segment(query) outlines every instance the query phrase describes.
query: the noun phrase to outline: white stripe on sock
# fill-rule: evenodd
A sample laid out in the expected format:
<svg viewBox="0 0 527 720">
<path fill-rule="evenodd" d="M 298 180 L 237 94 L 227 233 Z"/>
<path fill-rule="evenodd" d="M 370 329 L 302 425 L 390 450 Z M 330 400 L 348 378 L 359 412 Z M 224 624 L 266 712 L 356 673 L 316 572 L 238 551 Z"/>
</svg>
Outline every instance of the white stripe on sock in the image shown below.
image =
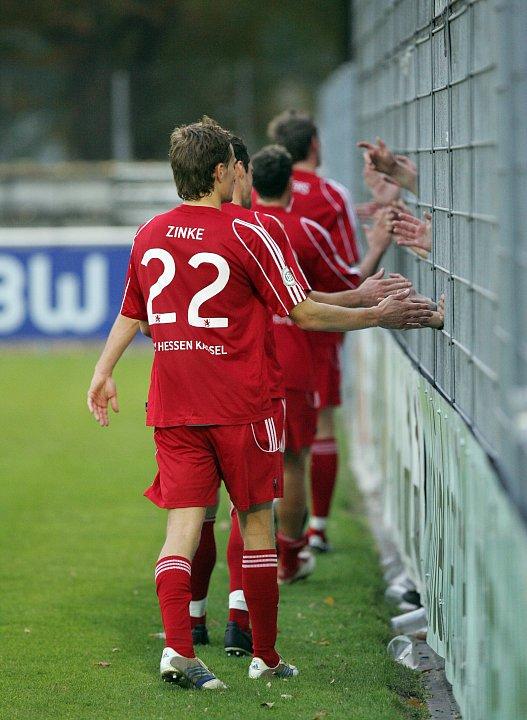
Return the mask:
<svg viewBox="0 0 527 720">
<path fill-rule="evenodd" d="M 229 609 L 235 609 L 244 611 L 248 611 L 248 609 L 243 591 L 244 590 L 236 590 L 229 593 Z"/>
<path fill-rule="evenodd" d="M 201 617 L 206 614 L 207 606 L 207 597 L 200 600 L 191 600 L 189 604 L 189 612 L 191 617 Z"/>
</svg>

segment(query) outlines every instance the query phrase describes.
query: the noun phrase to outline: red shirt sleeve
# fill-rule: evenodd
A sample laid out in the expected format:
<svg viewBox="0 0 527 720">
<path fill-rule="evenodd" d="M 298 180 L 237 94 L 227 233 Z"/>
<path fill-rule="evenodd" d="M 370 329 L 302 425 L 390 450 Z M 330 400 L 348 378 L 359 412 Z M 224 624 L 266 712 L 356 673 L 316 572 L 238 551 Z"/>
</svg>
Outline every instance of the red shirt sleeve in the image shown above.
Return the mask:
<svg viewBox="0 0 527 720">
<path fill-rule="evenodd" d="M 295 306 L 306 299 L 306 294 L 300 282 L 293 269 L 287 263 L 280 245 L 279 234 L 275 231 L 270 231 L 271 227 L 266 228 L 257 218 L 257 225 L 237 218 L 232 223 L 233 232 L 240 244 L 240 248 L 246 259 L 244 267 L 258 293 L 273 312 L 283 317 L 287 316 Z"/>
<path fill-rule="evenodd" d="M 323 192 L 326 196 L 337 212 L 337 220 L 333 230 L 333 241 L 342 253 L 349 263 L 357 263 L 360 259 L 360 254 L 357 244 L 357 225 L 349 191 L 343 185 L 331 180 L 325 180 L 323 183 Z"/>
<path fill-rule="evenodd" d="M 289 237 L 285 228 L 281 221 L 276 217 L 272 215 L 263 214 L 260 219 L 260 212 L 254 213 L 262 222 L 265 227 L 274 238 L 281 248 L 286 263 L 296 277 L 304 292 L 309 293 L 312 289 L 298 260 L 298 258 L 291 244 Z"/>
<path fill-rule="evenodd" d="M 148 320 L 146 307 L 143 294 L 138 279 L 135 261 L 134 244 L 132 247 L 128 269 L 125 282 L 125 288 L 120 313 L 124 316 L 139 320 Z"/>
<path fill-rule="evenodd" d="M 309 255 L 309 259 L 306 258 L 306 269 L 309 268 L 313 289 L 326 292 L 336 292 L 356 288 L 360 283 L 362 279 L 360 271 L 343 260 L 336 248 L 329 232 L 319 224 L 303 216 L 300 221 L 306 236 Z M 304 259 L 300 258 L 300 263 Z"/>
</svg>

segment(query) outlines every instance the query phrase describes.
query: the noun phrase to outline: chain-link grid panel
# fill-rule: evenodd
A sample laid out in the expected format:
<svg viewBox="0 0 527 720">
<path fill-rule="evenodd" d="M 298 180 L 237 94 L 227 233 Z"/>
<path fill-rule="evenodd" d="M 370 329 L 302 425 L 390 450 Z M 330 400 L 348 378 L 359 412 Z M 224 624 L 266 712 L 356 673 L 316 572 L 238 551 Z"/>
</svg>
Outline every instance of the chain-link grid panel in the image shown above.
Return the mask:
<svg viewBox="0 0 527 720">
<path fill-rule="evenodd" d="M 400 333 L 398 339 L 425 374 L 464 417 L 507 471 L 507 481 L 517 501 L 527 508 L 527 488 L 521 480 L 522 450 L 518 450 L 518 428 L 526 414 L 527 394 L 518 389 L 527 385 L 527 354 L 525 338 L 525 273 L 527 266 L 521 188 L 525 189 L 526 136 L 521 118 L 527 104 L 526 3 L 489 0 L 357 0 L 353 4 L 354 53 L 357 82 L 357 139 L 383 138 L 394 150 L 410 157 L 419 168 L 418 196 L 406 198 L 412 212 L 419 217 L 425 210 L 432 213 L 433 250 L 425 259 L 404 248 L 392 248 L 386 265 L 410 277 L 421 293 L 437 298 L 444 291 L 447 305 L 444 330 L 436 333 L 420 332 Z M 368 199 L 360 173 L 356 173 L 353 185 L 354 195 Z M 502 156 L 510 137 L 508 158 Z M 522 299 L 521 312 L 514 309 Z M 510 133 L 503 132 L 508 121 Z"/>
<path fill-rule="evenodd" d="M 501 142 L 497 174 L 501 189 L 500 231 L 503 238 L 498 269 L 500 277 L 500 342 L 509 350 L 504 355 L 500 374 L 503 379 L 501 404 L 498 413 L 502 442 L 502 455 L 512 481 L 511 489 L 516 500 L 527 510 L 527 492 L 525 478 L 527 463 L 527 206 L 527 124 L 525 120 L 527 105 L 527 4 L 523 0 L 511 0 L 499 3 L 497 15 L 500 37 L 498 104 L 499 109 Z"/>
</svg>

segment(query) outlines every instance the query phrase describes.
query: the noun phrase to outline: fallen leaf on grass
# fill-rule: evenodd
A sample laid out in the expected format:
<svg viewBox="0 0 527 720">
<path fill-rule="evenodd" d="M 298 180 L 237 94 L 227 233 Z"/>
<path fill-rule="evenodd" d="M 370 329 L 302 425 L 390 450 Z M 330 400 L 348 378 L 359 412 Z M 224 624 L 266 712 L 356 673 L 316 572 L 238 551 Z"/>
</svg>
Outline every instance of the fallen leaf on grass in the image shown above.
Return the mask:
<svg viewBox="0 0 527 720">
<path fill-rule="evenodd" d="M 328 713 L 324 710 L 319 710 L 312 719 L 313 720 L 320 720 L 325 717 L 326 717 Z"/>
<path fill-rule="evenodd" d="M 283 699 L 287 699 L 288 700 L 292 699 L 292 695 L 290 694 L 281 694 L 281 698 Z"/>
<path fill-rule="evenodd" d="M 269 681 L 266 685 L 266 687 L 270 688 L 272 687 L 272 683 Z"/>
<path fill-rule="evenodd" d="M 273 702 L 263 702 L 259 705 L 262 707 L 272 708 L 273 707 L 275 703 Z"/>
<path fill-rule="evenodd" d="M 106 661 L 101 661 L 97 662 L 97 665 L 101 667 L 106 668 L 110 666 L 110 662 Z"/>
<path fill-rule="evenodd" d="M 419 699 L 414 697 L 407 698 L 407 702 L 410 706 L 414 707 L 419 708 L 424 706 L 424 703 L 420 700 Z"/>
<path fill-rule="evenodd" d="M 335 605 L 335 601 L 333 597 L 331 596 L 327 596 L 324 600 L 323 602 L 327 605 L 331 607 L 332 607 Z"/>
<path fill-rule="evenodd" d="M 27 627 L 25 628 L 24 629 L 24 633 L 28 634 L 31 633 L 31 629 Z"/>
<path fill-rule="evenodd" d="M 326 646 L 330 645 L 330 641 L 326 639 L 322 639 L 320 640 L 311 640 L 312 644 L 323 645 L 321 646 Z"/>
<path fill-rule="evenodd" d="M 121 651 L 119 650 L 121 649 L 117 647 L 113 647 L 115 648 L 112 648 L 111 652 L 113 653 Z"/>
<path fill-rule="evenodd" d="M 335 678 L 331 679 L 331 680 L 329 684 L 334 684 L 335 682 Z"/>
</svg>

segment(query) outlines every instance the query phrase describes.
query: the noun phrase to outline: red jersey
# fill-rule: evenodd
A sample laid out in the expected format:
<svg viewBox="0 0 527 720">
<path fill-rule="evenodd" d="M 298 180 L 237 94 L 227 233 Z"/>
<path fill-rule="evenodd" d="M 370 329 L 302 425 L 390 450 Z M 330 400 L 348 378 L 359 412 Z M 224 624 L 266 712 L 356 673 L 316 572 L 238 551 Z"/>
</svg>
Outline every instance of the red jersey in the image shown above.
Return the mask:
<svg viewBox="0 0 527 720">
<path fill-rule="evenodd" d="M 287 316 L 306 296 L 271 233 L 260 224 L 239 218 L 232 218 L 214 207 L 183 205 L 155 217 L 138 230 L 132 249 L 121 313 L 126 316 L 149 321 L 155 351 L 148 399 L 147 424 L 162 427 L 179 425 L 244 424 L 267 418 L 271 410 L 267 363 L 263 341 L 267 327 L 268 307 L 278 315 Z"/>
<path fill-rule="evenodd" d="M 328 231 L 317 223 L 307 218 L 297 216 L 291 209 L 287 209 L 280 206 L 263 205 L 257 202 L 253 206 L 256 210 L 270 214 L 277 218 L 283 226 L 298 260 L 299 264 L 307 279 L 308 286 L 315 290 L 326 292 L 336 292 L 356 288 L 360 283 L 361 277 L 359 272 L 345 262 L 339 254 Z M 339 341 L 342 333 L 315 332 L 309 334 L 313 342 Z"/>
<path fill-rule="evenodd" d="M 360 255 L 357 244 L 357 222 L 348 190 L 342 185 L 334 181 L 320 176 L 316 173 L 303 170 L 293 169 L 293 196 L 292 211 L 298 215 L 314 220 L 328 231 L 339 254 L 351 265 L 359 263 Z"/>
<path fill-rule="evenodd" d="M 287 266 L 292 270 L 300 285 L 306 293 L 311 289 L 298 263 L 287 237 L 283 232 L 282 226 L 272 217 L 264 212 L 255 212 L 234 203 L 223 203 L 222 210 L 234 218 L 241 218 L 253 223 L 261 223 L 273 236 L 282 251 Z M 273 318 L 278 316 L 269 308 L 267 320 L 267 328 L 264 339 L 265 352 L 268 360 L 269 383 L 271 398 L 285 398 L 285 387 L 290 387 L 284 383 L 283 365 L 277 356 L 277 349 L 273 327 Z M 285 318 L 290 323 L 296 327 L 292 320 Z"/>
</svg>

